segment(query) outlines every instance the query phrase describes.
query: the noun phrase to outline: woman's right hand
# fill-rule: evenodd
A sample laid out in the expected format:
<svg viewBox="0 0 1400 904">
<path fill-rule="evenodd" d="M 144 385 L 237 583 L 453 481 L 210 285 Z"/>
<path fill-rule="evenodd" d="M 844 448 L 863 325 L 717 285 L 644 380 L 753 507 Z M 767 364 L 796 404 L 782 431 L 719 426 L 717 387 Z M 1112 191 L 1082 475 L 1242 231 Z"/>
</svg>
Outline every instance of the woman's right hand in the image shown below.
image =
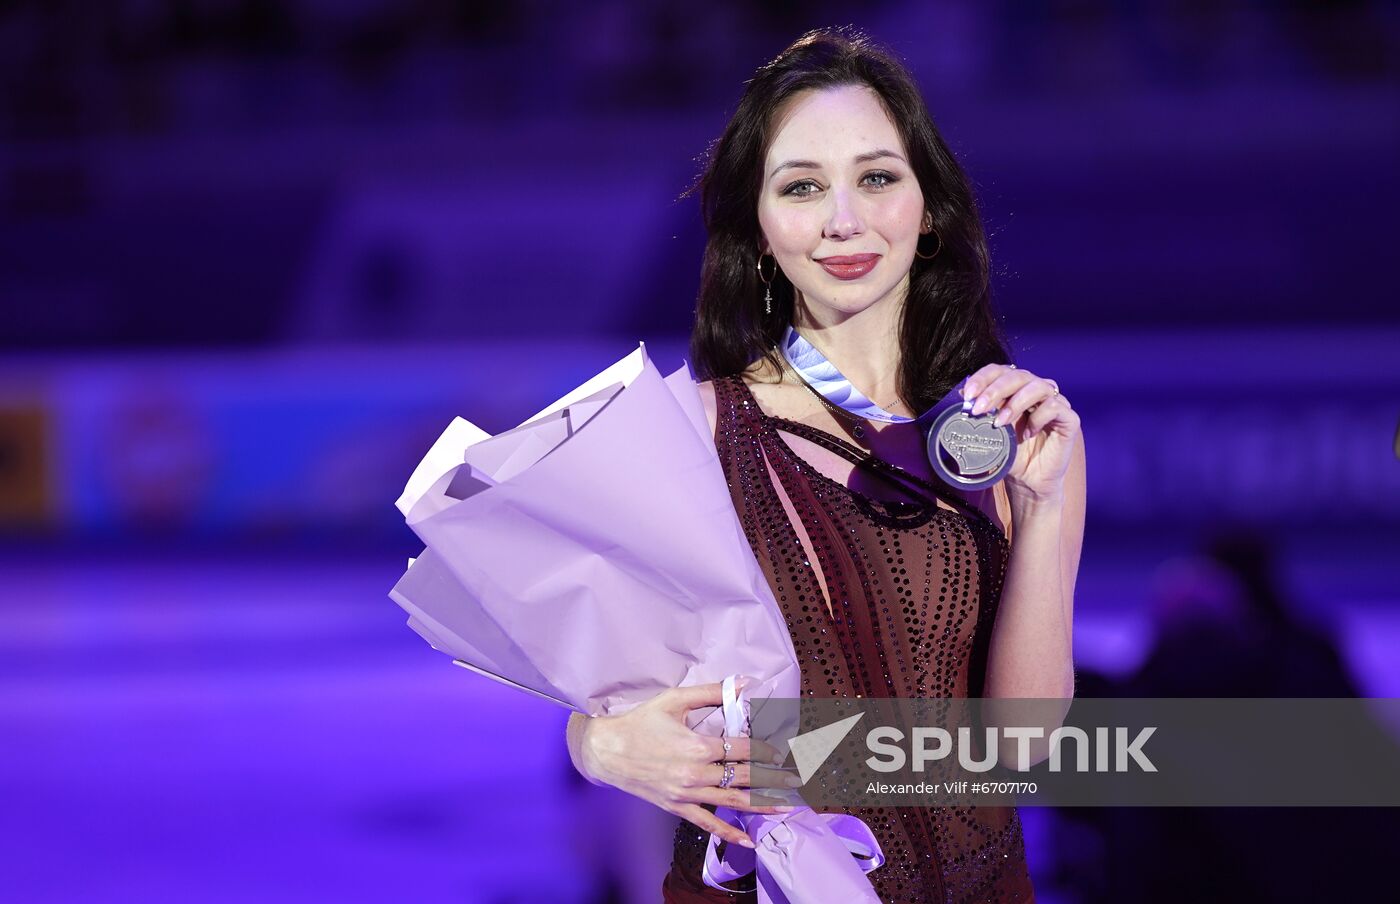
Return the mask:
<svg viewBox="0 0 1400 904">
<path fill-rule="evenodd" d="M 749 789 L 755 776 L 767 787 L 783 786 L 787 775 L 774 768 L 783 762 L 774 748 L 760 740 L 730 738 L 731 749 L 726 755 L 721 738 L 704 736 L 687 727 L 685 717 L 690 710 L 722 704 L 721 683 L 670 689 L 625 713 L 616 716 L 580 717 L 583 725 L 576 765 L 589 782 L 614 786 L 685 819 L 700 828 L 730 842 L 754 847 L 745 832 L 724 822 L 700 804 L 766 814 L 789 812 L 793 807 L 753 805 Z M 729 788 L 720 788 L 726 758 L 736 765 Z"/>
</svg>

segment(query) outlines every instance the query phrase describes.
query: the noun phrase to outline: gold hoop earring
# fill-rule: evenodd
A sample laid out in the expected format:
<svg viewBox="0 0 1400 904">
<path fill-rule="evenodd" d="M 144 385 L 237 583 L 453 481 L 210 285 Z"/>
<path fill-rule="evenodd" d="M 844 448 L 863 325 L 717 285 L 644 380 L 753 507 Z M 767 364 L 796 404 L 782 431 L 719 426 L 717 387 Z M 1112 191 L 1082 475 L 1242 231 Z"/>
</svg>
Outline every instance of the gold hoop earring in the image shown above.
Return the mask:
<svg viewBox="0 0 1400 904">
<path fill-rule="evenodd" d="M 920 259 L 929 260 L 936 258 L 943 248 L 943 243 L 941 239 L 941 235 L 935 230 L 930 229 L 938 243 L 935 251 L 931 254 L 924 254 L 919 252 L 917 242 L 916 243 L 915 255 Z"/>
<path fill-rule="evenodd" d="M 760 253 L 756 265 L 756 269 L 759 275 L 759 280 L 765 287 L 765 315 L 771 315 L 772 311 L 771 283 L 777 272 L 776 256 L 766 255 L 773 257 L 773 273 L 766 279 L 764 278 L 761 265 L 764 254 Z"/>
</svg>

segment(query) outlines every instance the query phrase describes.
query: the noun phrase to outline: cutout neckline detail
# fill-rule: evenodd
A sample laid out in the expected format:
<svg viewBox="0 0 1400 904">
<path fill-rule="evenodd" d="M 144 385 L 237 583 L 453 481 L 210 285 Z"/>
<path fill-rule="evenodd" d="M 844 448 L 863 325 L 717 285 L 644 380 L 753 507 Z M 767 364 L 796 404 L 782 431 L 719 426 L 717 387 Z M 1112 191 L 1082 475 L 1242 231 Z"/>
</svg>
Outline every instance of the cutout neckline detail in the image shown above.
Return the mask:
<svg viewBox="0 0 1400 904">
<path fill-rule="evenodd" d="M 995 527 L 986 513 L 970 503 L 919 477 L 908 470 L 857 447 L 836 435 L 818 427 L 765 412 L 742 377 L 737 374 L 734 379 L 758 416 L 764 429 L 772 433 L 780 452 L 796 466 L 806 469 L 820 481 L 849 495 L 869 513 L 878 513 L 899 518 L 901 523 L 911 515 L 899 513 L 910 509 L 919 523 L 927 522 L 928 516 L 940 512 L 953 516 L 971 516 Z M 809 440 L 852 461 L 855 466 L 875 475 L 906 495 L 905 500 L 874 497 L 830 477 L 798 454 L 781 434 L 784 430 Z M 950 508 L 937 504 L 940 499 L 955 507 Z"/>
</svg>

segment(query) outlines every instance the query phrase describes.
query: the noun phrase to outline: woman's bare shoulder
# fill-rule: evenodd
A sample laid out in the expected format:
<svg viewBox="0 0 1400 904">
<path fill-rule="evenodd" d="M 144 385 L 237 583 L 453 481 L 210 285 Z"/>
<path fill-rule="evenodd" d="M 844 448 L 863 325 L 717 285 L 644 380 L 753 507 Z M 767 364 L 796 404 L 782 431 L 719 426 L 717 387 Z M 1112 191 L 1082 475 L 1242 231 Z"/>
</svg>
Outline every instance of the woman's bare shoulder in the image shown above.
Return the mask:
<svg viewBox="0 0 1400 904">
<path fill-rule="evenodd" d="M 769 406 L 772 390 L 781 391 L 786 388 L 782 384 L 782 373 L 765 360 L 761 358 L 737 375 L 750 389 L 766 410 Z M 712 379 L 697 382 L 697 386 L 712 432 L 716 429 L 717 419 L 717 399 L 714 379 Z"/>
</svg>

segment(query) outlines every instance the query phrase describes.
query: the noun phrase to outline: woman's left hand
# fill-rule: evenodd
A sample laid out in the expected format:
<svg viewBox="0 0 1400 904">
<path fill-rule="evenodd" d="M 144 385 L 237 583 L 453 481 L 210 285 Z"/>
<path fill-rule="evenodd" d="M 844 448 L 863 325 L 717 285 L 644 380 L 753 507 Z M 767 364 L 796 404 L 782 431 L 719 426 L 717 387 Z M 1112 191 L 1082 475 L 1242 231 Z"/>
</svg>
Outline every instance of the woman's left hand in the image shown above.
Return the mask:
<svg viewBox="0 0 1400 904">
<path fill-rule="evenodd" d="M 988 364 L 971 375 L 964 384 L 963 397 L 976 399 L 970 414 L 978 414 L 997 409 L 996 425 L 1012 424 L 1017 436 L 1016 459 L 1006 477 L 1008 493 L 1013 500 L 1038 501 L 1063 499 L 1063 483 L 1080 430 L 1080 419 L 1054 381 L 1009 365 Z"/>
</svg>

